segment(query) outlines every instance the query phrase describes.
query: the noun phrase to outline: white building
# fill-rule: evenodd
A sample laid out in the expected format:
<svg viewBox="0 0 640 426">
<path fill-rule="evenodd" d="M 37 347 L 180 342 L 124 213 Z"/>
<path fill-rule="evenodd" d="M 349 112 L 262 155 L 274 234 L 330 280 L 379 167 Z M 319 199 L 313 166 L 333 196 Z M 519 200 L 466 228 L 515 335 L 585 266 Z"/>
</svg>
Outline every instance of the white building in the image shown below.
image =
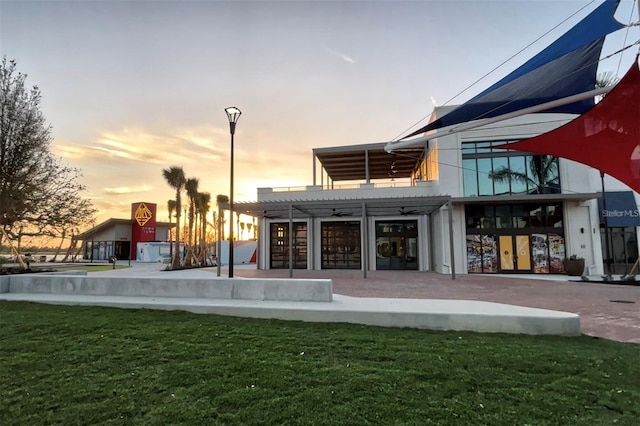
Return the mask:
<svg viewBox="0 0 640 426">
<path fill-rule="evenodd" d="M 258 269 L 360 269 L 364 272 L 383 269 L 433 271 L 447 274 L 468 273 L 564 273 L 563 259 L 574 255 L 585 259 L 586 274 L 602 274 L 604 246 L 601 242 L 601 209 L 597 208 L 602 186 L 600 172 L 572 161 L 494 148 L 498 145 L 547 132 L 571 120 L 573 116 L 565 114 L 532 114 L 474 130 L 442 136 L 419 147 L 387 153 L 383 143 L 313 149 L 313 183 L 305 188 L 258 188 L 258 202 L 236 203 L 234 211 L 261 217 L 258 250 Z M 638 255 L 636 228 L 640 223 L 635 193 L 619 182 L 606 179 L 608 220 L 611 233 L 612 273 L 629 272 Z M 503 182 L 490 176 L 502 167 L 511 171 Z M 547 166 L 541 177 L 532 173 L 532 163 Z M 435 109 L 432 120 L 449 111 L 452 106 Z M 515 179 L 515 173 L 523 174 L 523 179 Z"/>
</svg>

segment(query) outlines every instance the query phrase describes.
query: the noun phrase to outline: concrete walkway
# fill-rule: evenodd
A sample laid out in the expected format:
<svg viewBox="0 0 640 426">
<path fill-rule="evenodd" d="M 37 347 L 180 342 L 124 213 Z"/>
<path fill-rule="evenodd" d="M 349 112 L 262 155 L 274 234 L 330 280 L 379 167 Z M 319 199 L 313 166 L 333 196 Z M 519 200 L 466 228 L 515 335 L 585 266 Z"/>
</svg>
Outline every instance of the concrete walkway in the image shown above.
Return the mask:
<svg viewBox="0 0 640 426">
<path fill-rule="evenodd" d="M 195 299 L 165 300 L 168 298 L 116 298 L 97 300 L 95 296 L 75 296 L 76 300 L 64 300 L 63 295 L 24 295 L 5 293 L 0 295 L 1 300 L 30 300 L 48 303 L 66 303 L 113 306 L 144 307 L 163 309 L 180 309 L 180 304 L 194 312 L 208 312 L 235 315 L 317 321 L 334 321 L 357 322 L 375 325 L 412 326 L 416 315 L 432 315 L 430 328 L 439 330 L 452 327 L 436 323 L 446 317 L 470 315 L 465 321 L 493 325 L 486 330 L 477 325 L 477 331 L 511 331 L 498 328 L 500 324 L 523 324 L 530 328 L 522 332 L 539 335 L 541 325 L 555 322 L 553 334 L 573 334 L 564 329 L 576 316 L 566 312 L 579 313 L 582 332 L 589 335 L 621 341 L 640 343 L 640 287 L 619 285 L 571 282 L 565 276 L 523 277 L 484 275 L 459 275 L 455 281 L 450 276 L 427 272 L 405 271 L 370 271 L 366 280 L 362 276 L 362 272 L 338 270 L 322 271 L 294 270 L 294 278 L 328 278 L 333 281 L 334 303 L 300 303 L 228 301 Z M 163 271 L 164 265 L 132 263 L 132 268 L 94 272 L 89 276 L 167 277 L 216 278 L 216 268 L 195 269 L 180 271 Z M 288 270 L 256 270 L 254 265 L 237 265 L 234 270 L 237 278 L 288 278 Z M 345 312 L 357 313 L 358 321 L 350 321 Z M 227 271 L 224 267 L 221 274 L 226 277 Z"/>
<path fill-rule="evenodd" d="M 450 276 L 429 272 L 407 271 L 369 271 L 365 280 L 362 276 L 362 271 L 329 270 L 321 271 L 294 270 L 293 275 L 298 278 L 332 278 L 334 293 L 359 297 L 472 300 L 483 301 L 568 312 L 579 313 L 582 333 L 591 336 L 625 342 L 640 343 L 640 286 L 577 281 L 580 277 L 571 277 L 559 275 L 485 275 L 472 274 L 458 275 L 455 281 Z M 240 268 L 235 271 L 235 276 L 288 277 L 288 270 L 257 270 L 253 268 Z"/>
</svg>

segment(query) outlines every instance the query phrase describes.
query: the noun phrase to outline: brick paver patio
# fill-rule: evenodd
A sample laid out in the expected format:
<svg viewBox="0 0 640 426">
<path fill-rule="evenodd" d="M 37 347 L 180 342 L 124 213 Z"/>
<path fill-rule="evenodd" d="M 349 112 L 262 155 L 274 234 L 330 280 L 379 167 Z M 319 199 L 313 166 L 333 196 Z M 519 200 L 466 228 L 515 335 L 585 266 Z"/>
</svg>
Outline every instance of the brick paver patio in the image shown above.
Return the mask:
<svg viewBox="0 0 640 426">
<path fill-rule="evenodd" d="M 332 278 L 334 293 L 350 296 L 369 297 L 480 300 L 576 313 L 580 315 L 582 332 L 587 335 L 619 341 L 640 343 L 640 286 L 567 281 L 567 277 L 558 277 L 559 281 L 528 278 L 484 275 L 458 275 L 455 281 L 450 276 L 429 272 L 405 271 L 369 271 L 365 280 L 361 271 L 327 270 L 318 271 L 294 270 L 293 276 L 297 278 Z M 239 267 L 234 270 L 235 277 L 288 277 L 289 270 L 259 270 Z"/>
</svg>

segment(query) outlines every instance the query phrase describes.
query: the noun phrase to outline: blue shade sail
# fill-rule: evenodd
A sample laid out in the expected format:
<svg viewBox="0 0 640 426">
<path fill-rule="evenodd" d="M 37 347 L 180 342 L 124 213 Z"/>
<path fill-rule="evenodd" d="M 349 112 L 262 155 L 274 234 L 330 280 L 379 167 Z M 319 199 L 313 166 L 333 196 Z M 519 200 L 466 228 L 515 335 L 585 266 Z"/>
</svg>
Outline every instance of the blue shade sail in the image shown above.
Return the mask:
<svg viewBox="0 0 640 426">
<path fill-rule="evenodd" d="M 449 113 L 403 138 L 403 139 L 443 127 L 479 119 L 494 117 L 533 106 L 589 91 L 595 89 L 597 67 L 605 36 L 623 27 L 613 16 L 620 0 L 606 0 L 600 6 L 544 50 L 495 84 Z M 593 106 L 595 101 L 591 98 L 586 100 L 544 111 L 582 114 Z"/>
</svg>

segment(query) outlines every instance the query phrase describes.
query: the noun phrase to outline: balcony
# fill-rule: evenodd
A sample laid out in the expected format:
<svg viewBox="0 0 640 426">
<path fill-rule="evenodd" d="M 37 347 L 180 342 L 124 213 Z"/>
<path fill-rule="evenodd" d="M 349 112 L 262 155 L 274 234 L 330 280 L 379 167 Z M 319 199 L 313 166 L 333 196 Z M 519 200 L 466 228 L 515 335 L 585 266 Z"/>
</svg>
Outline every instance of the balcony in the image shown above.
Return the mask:
<svg viewBox="0 0 640 426">
<path fill-rule="evenodd" d="M 396 181 L 392 182 L 368 183 L 334 185 L 333 188 L 324 188 L 319 185 L 312 185 L 301 187 L 258 188 L 258 201 L 263 202 L 295 200 L 299 201 L 365 199 L 407 197 L 438 195 L 437 190 L 438 186 L 436 181 L 417 181 L 412 185 L 410 181 Z"/>
</svg>

